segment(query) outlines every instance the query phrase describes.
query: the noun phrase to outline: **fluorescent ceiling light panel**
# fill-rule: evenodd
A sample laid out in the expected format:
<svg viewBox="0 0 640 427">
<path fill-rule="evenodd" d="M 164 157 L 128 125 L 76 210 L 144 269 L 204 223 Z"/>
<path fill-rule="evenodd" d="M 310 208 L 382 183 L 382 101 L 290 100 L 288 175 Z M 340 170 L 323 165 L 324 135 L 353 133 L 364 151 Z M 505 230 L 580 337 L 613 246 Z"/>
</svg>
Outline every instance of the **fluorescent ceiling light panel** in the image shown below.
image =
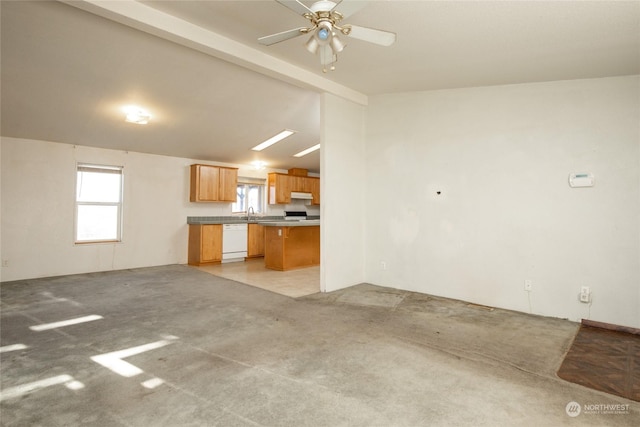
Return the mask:
<svg viewBox="0 0 640 427">
<path fill-rule="evenodd" d="M 319 149 L 320 149 L 320 144 L 316 144 L 318 145 L 313 146 L 298 153 L 293 156 L 296 157 L 301 157 L 306 155 L 310 153 Z"/>
<path fill-rule="evenodd" d="M 286 138 L 290 136 L 295 133 L 295 131 L 286 129 L 271 138 L 252 148 L 252 150 L 256 151 L 260 151 Z"/>
</svg>

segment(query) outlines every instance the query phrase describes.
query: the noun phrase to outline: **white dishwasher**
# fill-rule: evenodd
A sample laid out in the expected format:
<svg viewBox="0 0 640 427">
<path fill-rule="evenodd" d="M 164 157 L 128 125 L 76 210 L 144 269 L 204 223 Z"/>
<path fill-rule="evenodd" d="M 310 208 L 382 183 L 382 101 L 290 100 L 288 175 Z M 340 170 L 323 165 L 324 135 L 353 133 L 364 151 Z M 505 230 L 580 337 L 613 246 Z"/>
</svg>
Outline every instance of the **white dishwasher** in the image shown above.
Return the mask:
<svg viewBox="0 0 640 427">
<path fill-rule="evenodd" d="M 247 235 L 248 225 L 244 223 L 242 224 L 223 224 L 222 249 L 222 263 L 239 261 L 243 261 L 247 255 Z"/>
</svg>

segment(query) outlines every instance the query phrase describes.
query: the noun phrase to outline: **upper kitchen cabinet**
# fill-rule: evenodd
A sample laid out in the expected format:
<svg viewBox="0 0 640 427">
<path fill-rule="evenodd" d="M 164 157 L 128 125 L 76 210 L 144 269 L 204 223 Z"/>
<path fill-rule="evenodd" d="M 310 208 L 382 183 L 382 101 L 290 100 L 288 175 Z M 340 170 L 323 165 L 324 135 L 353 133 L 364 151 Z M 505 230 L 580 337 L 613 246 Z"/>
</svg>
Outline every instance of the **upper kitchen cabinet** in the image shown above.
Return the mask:
<svg viewBox="0 0 640 427">
<path fill-rule="evenodd" d="M 269 187 L 268 204 L 287 204 L 291 202 L 291 182 L 288 175 L 276 173 L 268 173 L 268 185 Z"/>
<path fill-rule="evenodd" d="M 236 202 L 237 180 L 237 168 L 232 168 L 207 165 L 196 164 L 191 165 L 190 178 L 190 202 Z"/>
<path fill-rule="evenodd" d="M 234 168 L 221 167 L 219 173 L 219 187 L 220 191 L 219 198 L 220 201 L 236 202 L 237 198 L 238 173 L 238 169 Z"/>
<path fill-rule="evenodd" d="M 320 178 L 308 177 L 305 181 L 305 192 L 310 192 L 313 198 L 312 201 L 312 205 L 320 205 Z"/>
<path fill-rule="evenodd" d="M 289 174 L 273 173 L 268 173 L 268 183 L 269 187 L 268 204 L 287 204 L 291 203 L 291 193 L 303 193 L 310 194 L 312 198 L 311 204 L 316 205 L 320 205 L 320 178 L 316 177 L 300 176 L 299 169 L 289 170 Z M 295 175 L 291 172 L 296 171 Z"/>
</svg>

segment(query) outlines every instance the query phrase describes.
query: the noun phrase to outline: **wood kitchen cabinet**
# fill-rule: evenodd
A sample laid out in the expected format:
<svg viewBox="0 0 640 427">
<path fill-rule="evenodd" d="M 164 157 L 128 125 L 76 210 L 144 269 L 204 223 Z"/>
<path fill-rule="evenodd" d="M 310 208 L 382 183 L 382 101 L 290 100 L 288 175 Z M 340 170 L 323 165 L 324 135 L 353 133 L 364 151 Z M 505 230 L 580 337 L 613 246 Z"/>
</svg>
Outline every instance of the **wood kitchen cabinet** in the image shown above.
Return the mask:
<svg viewBox="0 0 640 427">
<path fill-rule="evenodd" d="M 320 178 L 316 177 L 296 176 L 278 173 L 269 173 L 268 178 L 269 191 L 268 200 L 268 204 L 287 204 L 291 203 L 291 192 L 297 192 L 312 193 L 312 205 L 320 205 Z"/>
<path fill-rule="evenodd" d="M 232 168 L 207 165 L 196 164 L 191 165 L 190 176 L 190 202 L 236 202 L 237 188 L 237 168 Z"/>
<path fill-rule="evenodd" d="M 268 185 L 269 187 L 268 204 L 287 204 L 291 202 L 290 194 L 291 192 L 291 182 L 289 178 L 289 175 L 276 173 L 268 173 Z"/>
<path fill-rule="evenodd" d="M 312 194 L 313 199 L 312 200 L 312 205 L 320 205 L 320 178 L 308 177 L 305 181 L 305 188 L 304 192 L 308 192 Z"/>
<path fill-rule="evenodd" d="M 290 176 L 288 175 L 290 190 L 294 192 L 305 192 L 305 185 L 306 177 L 296 176 Z"/>
<path fill-rule="evenodd" d="M 188 256 L 188 264 L 196 266 L 218 263 L 222 261 L 222 224 L 189 224 L 189 231 Z"/>
<path fill-rule="evenodd" d="M 237 202 L 237 196 L 238 170 L 235 168 L 220 167 L 219 180 L 219 189 L 220 187 L 219 199 L 220 201 Z"/>
<path fill-rule="evenodd" d="M 265 228 L 265 267 L 269 269 L 284 271 L 299 268 L 320 265 L 320 226 L 271 226 L 267 225 Z"/>
<path fill-rule="evenodd" d="M 262 225 L 253 223 L 249 223 L 248 226 L 247 258 L 260 257 L 264 256 L 265 250 L 265 227 Z"/>
</svg>

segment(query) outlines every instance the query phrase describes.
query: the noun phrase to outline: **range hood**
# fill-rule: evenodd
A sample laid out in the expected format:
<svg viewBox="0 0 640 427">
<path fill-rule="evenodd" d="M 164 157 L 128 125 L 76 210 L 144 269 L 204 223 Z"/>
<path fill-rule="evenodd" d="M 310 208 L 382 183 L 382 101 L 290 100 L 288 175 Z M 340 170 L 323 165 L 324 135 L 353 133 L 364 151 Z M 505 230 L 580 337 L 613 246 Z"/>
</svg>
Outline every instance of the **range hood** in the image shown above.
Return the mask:
<svg viewBox="0 0 640 427">
<path fill-rule="evenodd" d="M 312 200 L 313 198 L 311 193 L 299 192 L 291 192 L 291 199 L 295 199 Z"/>
</svg>

